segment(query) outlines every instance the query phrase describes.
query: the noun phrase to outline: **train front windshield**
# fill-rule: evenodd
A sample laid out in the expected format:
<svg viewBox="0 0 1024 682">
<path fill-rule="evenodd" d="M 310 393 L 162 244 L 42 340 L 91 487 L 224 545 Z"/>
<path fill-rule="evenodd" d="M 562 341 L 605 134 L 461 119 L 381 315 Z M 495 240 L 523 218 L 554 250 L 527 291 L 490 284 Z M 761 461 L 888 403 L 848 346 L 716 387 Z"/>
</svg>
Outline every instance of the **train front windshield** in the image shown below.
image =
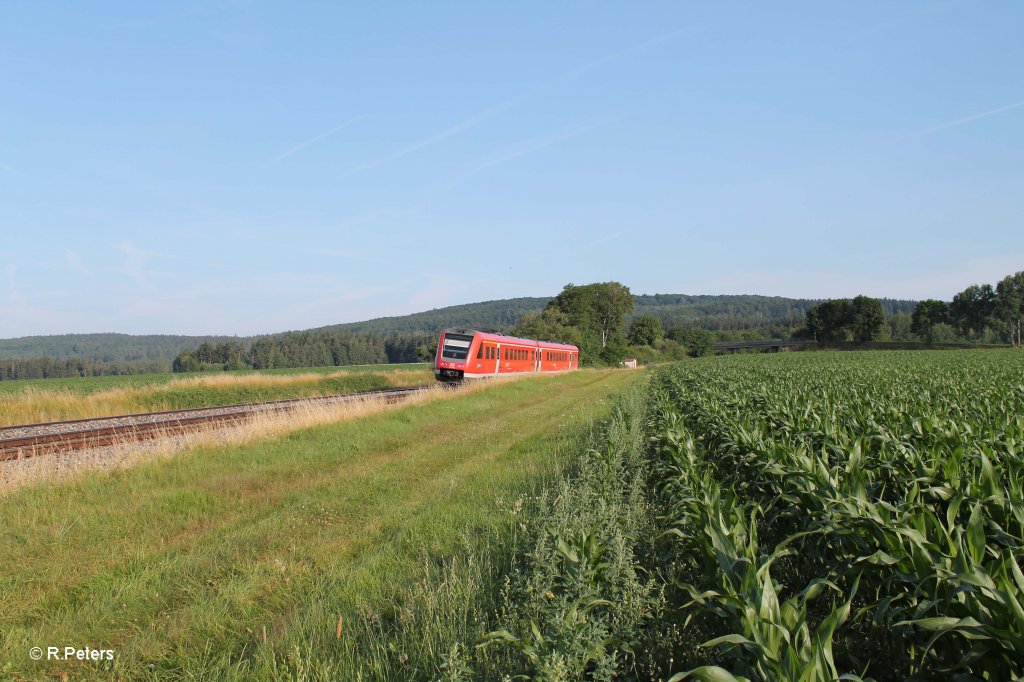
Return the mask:
<svg viewBox="0 0 1024 682">
<path fill-rule="evenodd" d="M 461 361 L 466 359 L 468 355 L 473 336 L 469 335 L 453 334 L 446 334 L 442 351 L 442 357 L 451 360 L 457 360 Z"/>
</svg>

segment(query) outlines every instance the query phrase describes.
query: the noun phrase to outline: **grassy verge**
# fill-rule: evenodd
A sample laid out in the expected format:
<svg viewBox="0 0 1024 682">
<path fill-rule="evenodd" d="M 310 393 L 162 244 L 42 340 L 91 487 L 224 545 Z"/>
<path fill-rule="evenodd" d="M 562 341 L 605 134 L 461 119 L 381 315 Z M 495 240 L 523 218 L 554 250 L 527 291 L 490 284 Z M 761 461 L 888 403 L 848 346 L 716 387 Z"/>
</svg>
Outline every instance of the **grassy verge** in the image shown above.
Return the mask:
<svg viewBox="0 0 1024 682">
<path fill-rule="evenodd" d="M 470 654 L 468 647 L 453 679 L 502 680 L 516 674 L 531 680 L 610 680 L 637 673 L 638 668 L 632 652 L 661 603 L 658 582 L 641 571 L 638 553 L 655 526 L 647 496 L 646 382 L 629 390 L 617 401 L 609 419 L 574 461 L 573 471 L 553 488 L 525 529 L 530 542 L 528 552 L 508 576 L 501 607 L 489 624 L 491 629 Z"/>
<path fill-rule="evenodd" d="M 585 426 L 609 413 L 611 398 L 640 375 L 632 372 L 587 371 L 497 385 L 469 394 L 338 425 L 316 427 L 245 446 L 201 449 L 177 458 L 50 487 L 34 486 L 10 494 L 0 512 L 0 662 L 16 680 L 61 675 L 123 679 L 430 679 L 459 664 L 458 642 L 472 642 L 485 631 L 482 619 L 499 593 L 493 582 L 513 565 L 522 509 L 546 484 L 558 479 Z M 113 663 L 30 661 L 29 647 L 69 645 L 116 650 Z"/>
<path fill-rule="evenodd" d="M 320 372 L 314 371 L 266 373 L 258 372 L 186 375 L 155 375 L 164 379 L 141 378 L 135 382 L 113 383 L 107 377 L 77 380 L 85 383 L 78 385 L 66 381 L 51 385 L 41 382 L 29 382 L 15 391 L 0 392 L 0 425 L 72 419 L 130 413 L 336 394 L 393 387 L 427 385 L 435 381 L 429 367 L 417 364 L 413 369 L 393 367 L 386 370 L 368 371 L 364 368 Z"/>
</svg>

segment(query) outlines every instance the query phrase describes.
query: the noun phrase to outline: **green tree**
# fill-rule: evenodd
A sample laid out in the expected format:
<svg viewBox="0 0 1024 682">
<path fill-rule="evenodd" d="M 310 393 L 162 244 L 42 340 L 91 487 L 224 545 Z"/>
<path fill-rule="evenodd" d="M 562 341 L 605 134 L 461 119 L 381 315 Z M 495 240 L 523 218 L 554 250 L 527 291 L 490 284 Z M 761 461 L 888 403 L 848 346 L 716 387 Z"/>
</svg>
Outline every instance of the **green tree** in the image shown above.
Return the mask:
<svg viewBox="0 0 1024 682">
<path fill-rule="evenodd" d="M 919 301 L 911 319 L 911 331 L 928 344 L 933 344 L 935 340 L 935 333 L 936 325 L 948 324 L 950 319 L 949 306 L 945 302 L 932 299 Z"/>
<path fill-rule="evenodd" d="M 432 362 L 436 359 L 437 347 L 439 338 L 430 343 L 420 344 L 417 348 L 417 359 L 421 362 Z"/>
<path fill-rule="evenodd" d="M 912 315 L 901 312 L 891 316 L 888 321 L 890 329 L 890 339 L 893 341 L 913 341 Z"/>
<path fill-rule="evenodd" d="M 849 301 L 844 299 L 825 301 L 810 309 L 806 314 L 805 325 L 810 335 L 817 341 L 824 344 L 841 342 L 848 340 L 848 334 L 852 318 L 852 309 Z"/>
<path fill-rule="evenodd" d="M 860 295 L 855 297 L 850 305 L 850 322 L 849 327 L 854 340 L 859 343 L 867 342 L 877 338 L 885 322 L 885 317 L 880 300 Z"/>
<path fill-rule="evenodd" d="M 715 334 L 705 329 L 695 328 L 674 328 L 670 334 L 670 338 L 678 342 L 684 346 L 691 357 L 700 357 L 708 354 L 713 347 L 716 340 Z"/>
<path fill-rule="evenodd" d="M 1015 347 L 1021 346 L 1021 324 L 1024 317 L 1024 270 L 1011 275 L 1007 276 L 996 285 L 995 311 L 1002 324 L 1009 333 L 1010 343 Z"/>
<path fill-rule="evenodd" d="M 510 331 L 512 335 L 524 338 L 560 342 L 579 346 L 580 338 L 580 330 L 569 323 L 568 316 L 554 305 L 550 305 L 540 313 L 529 313 L 523 316 Z"/>
<path fill-rule="evenodd" d="M 576 328 L 579 332 L 579 344 L 582 362 L 592 362 L 597 359 L 610 363 L 617 362 L 625 351 L 625 340 L 623 332 L 625 318 L 634 308 L 634 298 L 627 287 L 617 282 L 608 282 L 577 286 L 569 283 L 558 296 L 547 305 L 563 313 L 569 326 Z"/>
<path fill-rule="evenodd" d="M 972 285 L 955 295 L 949 307 L 950 321 L 963 335 L 980 335 L 992 322 L 995 311 L 996 293 L 990 284 Z"/>
<path fill-rule="evenodd" d="M 640 316 L 633 319 L 630 326 L 628 338 L 631 345 L 644 346 L 654 346 L 664 335 L 661 320 L 652 316 Z"/>
</svg>

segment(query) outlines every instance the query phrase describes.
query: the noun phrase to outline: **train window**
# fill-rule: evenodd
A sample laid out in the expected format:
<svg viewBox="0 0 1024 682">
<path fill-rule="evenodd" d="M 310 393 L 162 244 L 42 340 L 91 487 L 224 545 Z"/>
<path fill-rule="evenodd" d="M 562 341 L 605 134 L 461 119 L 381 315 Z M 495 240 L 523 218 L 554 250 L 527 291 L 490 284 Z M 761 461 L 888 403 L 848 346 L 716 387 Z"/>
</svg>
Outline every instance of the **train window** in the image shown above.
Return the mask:
<svg viewBox="0 0 1024 682">
<path fill-rule="evenodd" d="M 484 349 L 483 345 L 481 345 L 478 350 L 477 360 L 478 359 L 483 359 Z"/>
<path fill-rule="evenodd" d="M 457 360 L 465 360 L 470 352 L 468 351 L 474 336 L 449 333 L 444 335 L 444 342 L 442 352 L 442 357 Z"/>
</svg>

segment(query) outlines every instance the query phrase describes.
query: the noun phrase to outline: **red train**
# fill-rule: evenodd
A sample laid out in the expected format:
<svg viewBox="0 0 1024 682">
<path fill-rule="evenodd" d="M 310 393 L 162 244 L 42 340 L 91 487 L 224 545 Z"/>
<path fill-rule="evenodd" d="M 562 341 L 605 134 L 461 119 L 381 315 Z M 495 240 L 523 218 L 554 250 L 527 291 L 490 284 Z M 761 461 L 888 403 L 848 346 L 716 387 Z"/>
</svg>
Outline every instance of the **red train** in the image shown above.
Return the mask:
<svg viewBox="0 0 1024 682">
<path fill-rule="evenodd" d="M 450 382 L 516 373 L 568 371 L 579 368 L 579 349 L 574 345 L 532 340 L 500 335 L 472 329 L 446 329 L 441 333 L 435 360 L 435 377 L 440 381 Z"/>
</svg>

